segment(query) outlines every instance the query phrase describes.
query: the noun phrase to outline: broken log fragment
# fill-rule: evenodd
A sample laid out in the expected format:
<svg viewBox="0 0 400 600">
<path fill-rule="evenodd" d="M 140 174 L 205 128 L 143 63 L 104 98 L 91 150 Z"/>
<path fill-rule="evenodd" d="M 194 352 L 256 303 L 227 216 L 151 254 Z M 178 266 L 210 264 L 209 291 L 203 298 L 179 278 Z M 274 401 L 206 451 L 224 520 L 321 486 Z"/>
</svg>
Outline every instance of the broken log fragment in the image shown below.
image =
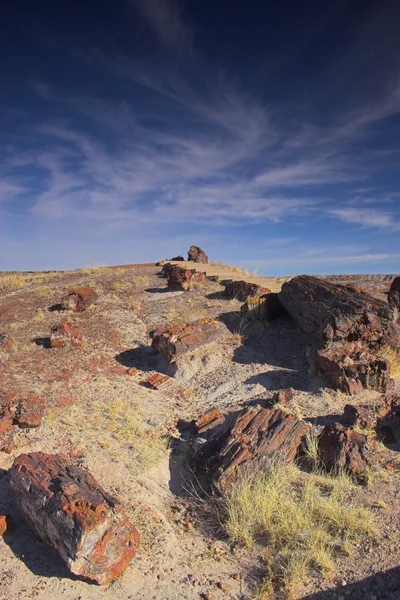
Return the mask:
<svg viewBox="0 0 400 600">
<path fill-rule="evenodd" d="M 270 321 L 287 314 L 285 309 L 279 299 L 279 294 L 270 292 L 271 293 L 260 296 L 248 297 L 246 301 L 241 308 L 241 313 L 243 317 L 251 320 Z"/>
<path fill-rule="evenodd" d="M 76 326 L 69 322 L 64 322 L 51 328 L 50 344 L 51 348 L 62 347 L 70 344 L 75 347 L 80 347 L 85 343 L 85 338 L 79 327 Z"/>
<path fill-rule="evenodd" d="M 117 501 L 106 493 L 87 470 L 77 466 L 69 464 L 59 456 L 37 452 L 21 455 L 16 458 L 11 469 L 11 488 L 23 513 L 38 535 L 58 552 L 72 573 L 101 585 L 110 583 L 124 571 L 135 554 L 139 541 L 139 536 L 136 529 L 128 519 L 124 511 Z"/>
<path fill-rule="evenodd" d="M 169 361 L 175 360 L 190 351 L 198 347 L 215 341 L 221 338 L 224 333 L 224 328 L 222 324 L 212 319 L 202 319 L 189 324 L 179 324 L 168 329 L 156 332 L 152 342 L 152 348 L 161 354 Z"/>
<path fill-rule="evenodd" d="M 325 427 L 319 439 L 318 447 L 320 458 L 326 470 L 330 471 L 343 469 L 355 476 L 362 476 L 370 463 L 371 465 L 371 453 L 368 448 L 368 438 L 364 435 L 351 429 L 345 427 L 338 423 L 334 423 Z"/>
<path fill-rule="evenodd" d="M 98 300 L 98 294 L 93 290 L 89 288 L 80 288 L 72 290 L 61 299 L 61 305 L 64 310 L 70 310 L 74 312 L 81 312 L 85 310 L 94 303 Z"/>
<path fill-rule="evenodd" d="M 214 427 L 200 433 L 201 443 L 194 442 L 194 446 L 200 459 L 205 463 L 210 470 L 214 484 L 221 489 L 231 485 L 240 473 L 252 474 L 269 466 L 273 457 L 290 461 L 296 457 L 303 438 L 307 430 L 308 425 L 293 415 L 286 413 L 279 409 L 262 408 L 258 406 L 247 408 L 238 412 L 228 414 L 223 422 L 219 417 Z"/>
<path fill-rule="evenodd" d="M 250 297 L 257 297 L 262 296 L 266 294 L 270 294 L 272 292 L 267 288 L 265 288 L 257 284 L 244 281 L 234 281 L 226 285 L 224 292 L 225 296 L 231 299 L 236 299 L 240 301 L 246 301 Z"/>
<path fill-rule="evenodd" d="M 331 386 L 351 394 L 359 393 L 364 388 L 385 391 L 393 385 L 390 375 L 390 362 L 379 355 L 387 347 L 396 346 L 395 312 L 392 306 L 362 291 L 342 285 L 338 285 L 322 279 L 310 276 L 298 276 L 283 284 L 279 299 L 287 311 L 299 327 L 309 335 L 317 350 L 315 366 L 317 373 L 323 376 Z"/>
</svg>

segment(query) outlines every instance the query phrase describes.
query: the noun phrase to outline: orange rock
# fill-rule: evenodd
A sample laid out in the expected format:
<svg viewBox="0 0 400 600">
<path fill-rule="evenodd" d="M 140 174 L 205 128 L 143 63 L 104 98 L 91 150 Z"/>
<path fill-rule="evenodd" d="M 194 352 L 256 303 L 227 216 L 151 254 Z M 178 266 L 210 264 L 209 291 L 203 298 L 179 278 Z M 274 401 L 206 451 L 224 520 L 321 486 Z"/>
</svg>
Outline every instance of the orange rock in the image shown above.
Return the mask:
<svg viewBox="0 0 400 600">
<path fill-rule="evenodd" d="M 53 348 L 58 347 L 62 347 L 68 344 L 78 347 L 83 346 L 85 339 L 80 329 L 76 326 L 69 322 L 65 322 L 58 325 L 52 327 L 51 331 L 50 342 L 50 346 Z"/>
<path fill-rule="evenodd" d="M 132 367 L 126 370 L 126 374 L 133 377 L 136 377 L 139 373 L 138 369 Z"/>
<path fill-rule="evenodd" d="M 0 536 L 5 536 L 10 534 L 12 530 L 12 526 L 10 517 L 5 515 L 1 515 L 0 518 Z"/>
</svg>

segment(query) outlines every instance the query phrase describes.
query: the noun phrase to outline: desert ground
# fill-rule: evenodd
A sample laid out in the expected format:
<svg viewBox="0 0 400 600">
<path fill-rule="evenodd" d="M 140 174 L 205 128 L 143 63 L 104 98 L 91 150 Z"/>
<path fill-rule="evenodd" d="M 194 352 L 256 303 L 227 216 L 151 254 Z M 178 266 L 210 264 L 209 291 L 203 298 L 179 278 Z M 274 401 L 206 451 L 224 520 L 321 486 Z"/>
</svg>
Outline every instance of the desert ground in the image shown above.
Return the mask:
<svg viewBox="0 0 400 600">
<path fill-rule="evenodd" d="M 243 279 L 278 292 L 286 278 L 261 278 L 224 265 L 195 265 L 208 276 L 188 291 L 170 291 L 158 265 L 144 264 L 42 273 L 0 273 L 0 332 L 7 332 L 15 342 L 12 351 L 0 355 L 1 389 L 37 394 L 47 402 L 41 427 L 16 430 L 13 449 L 0 453 L 0 514 L 11 516 L 12 530 L 0 540 L 0 599 L 83 600 L 97 599 L 168 600 L 286 598 L 290 592 L 265 586 L 272 550 L 260 539 L 249 545 L 230 538 L 225 515 L 204 473 L 197 472 L 191 443 L 180 425 L 196 420 L 211 408 L 226 412 L 270 399 L 278 390 L 295 389 L 295 413 L 308 422 L 324 425 L 341 415 L 346 404 L 374 404 L 380 393 L 367 389 L 355 397 L 330 388 L 311 371 L 307 353 L 309 337 L 286 315 L 269 322 L 246 321 L 241 314 L 242 301 L 223 297 L 224 282 Z M 95 586 L 72 575 L 56 552 L 37 536 L 20 511 L 10 488 L 9 470 L 18 455 L 35 451 L 63 455 L 89 470 L 105 490 L 120 500 L 142 538 L 137 554 L 123 574 L 108 586 Z M 380 466 L 369 473 L 368 481 L 355 483 L 350 494 L 374 525 L 346 548 L 334 552 L 334 567 L 323 573 L 316 569 L 290 591 L 291 598 L 324 600 L 337 599 L 395 600 L 400 598 L 400 534 L 399 439 L 379 446 Z M 152 389 L 147 382 L 152 375 L 165 370 L 165 364 L 151 348 L 152 332 L 179 323 L 213 318 L 227 330 L 222 339 L 183 356 L 169 389 Z M 83 347 L 48 348 L 51 327 L 66 319 L 79 327 L 87 338 Z M 83 312 L 67 314 L 59 308 L 60 299 L 70 288 L 94 288 L 99 300 Z M 350 280 L 385 302 L 391 278 Z"/>
</svg>

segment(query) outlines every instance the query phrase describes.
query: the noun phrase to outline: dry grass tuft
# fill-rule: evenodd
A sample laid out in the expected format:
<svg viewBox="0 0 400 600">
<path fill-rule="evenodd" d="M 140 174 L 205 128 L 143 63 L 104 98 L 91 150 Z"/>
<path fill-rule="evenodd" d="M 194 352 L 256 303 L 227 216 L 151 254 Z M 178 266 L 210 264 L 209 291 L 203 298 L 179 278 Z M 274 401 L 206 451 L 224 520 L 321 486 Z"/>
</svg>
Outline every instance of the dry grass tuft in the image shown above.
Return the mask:
<svg viewBox="0 0 400 600">
<path fill-rule="evenodd" d="M 387 346 L 380 352 L 380 356 L 388 360 L 390 364 L 391 368 L 390 373 L 391 377 L 396 379 L 400 379 L 400 348 L 395 348 L 391 346 Z"/>
<path fill-rule="evenodd" d="M 352 543 L 364 535 L 376 533 L 373 517 L 354 497 L 354 486 L 346 475 L 329 476 L 318 473 L 303 473 L 295 465 L 276 462 L 270 469 L 255 476 L 244 476 L 222 497 L 226 516 L 225 529 L 232 540 L 250 547 L 259 542 L 267 546 L 270 559 L 271 576 L 265 583 L 262 597 L 267 598 L 267 592 L 271 587 L 271 579 L 290 596 L 294 596 L 300 583 L 316 572 L 326 575 L 333 574 L 335 567 L 335 557 L 339 552 L 348 551 Z"/>
<path fill-rule="evenodd" d="M 0 278 L 0 290 L 6 292 L 14 291 L 26 285 L 26 277 L 20 274 L 8 274 L 10 275 L 5 275 Z"/>
</svg>

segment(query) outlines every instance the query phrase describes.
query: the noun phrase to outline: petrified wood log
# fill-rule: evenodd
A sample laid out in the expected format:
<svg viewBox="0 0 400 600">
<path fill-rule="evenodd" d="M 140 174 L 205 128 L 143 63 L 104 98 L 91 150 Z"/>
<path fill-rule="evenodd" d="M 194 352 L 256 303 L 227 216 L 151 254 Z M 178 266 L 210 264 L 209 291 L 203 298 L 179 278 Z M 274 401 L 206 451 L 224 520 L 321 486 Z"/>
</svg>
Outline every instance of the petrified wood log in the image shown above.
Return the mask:
<svg viewBox="0 0 400 600">
<path fill-rule="evenodd" d="M 225 286 L 224 295 L 232 299 L 234 298 L 240 301 L 244 301 L 248 299 L 246 298 L 261 296 L 272 292 L 267 288 L 265 288 L 257 284 L 244 281 L 234 281 Z"/>
<path fill-rule="evenodd" d="M 70 344 L 76 347 L 81 347 L 84 343 L 85 339 L 80 329 L 76 326 L 69 322 L 64 322 L 51 328 L 50 345 L 53 348 L 58 347 L 62 347 Z"/>
<path fill-rule="evenodd" d="M 393 281 L 390 288 L 388 296 L 388 302 L 393 306 L 399 311 L 400 311 L 400 275 L 393 280 Z"/>
<path fill-rule="evenodd" d="M 61 305 L 64 310 L 71 310 L 75 312 L 81 312 L 85 310 L 95 302 L 96 302 L 98 298 L 98 294 L 93 290 L 89 288 L 77 288 L 79 289 L 72 290 L 61 299 Z"/>
<path fill-rule="evenodd" d="M 186 291 L 190 290 L 193 282 L 198 282 L 203 280 L 206 278 L 205 273 L 183 268 L 178 265 L 171 265 L 167 272 L 168 272 L 168 288 L 172 290 L 179 291 Z"/>
<path fill-rule="evenodd" d="M 21 397 L 15 392 L 11 392 L 7 394 L 0 392 L 0 450 L 7 452 L 11 452 L 14 447 L 14 436 L 17 427 L 22 428 L 36 428 L 41 424 L 45 408 L 45 401 L 40 397 L 34 394 Z"/>
<path fill-rule="evenodd" d="M 180 324 L 165 330 L 156 332 L 152 342 L 152 348 L 163 355 L 169 361 L 174 360 L 194 349 L 221 338 L 224 332 L 223 324 L 211 319 L 202 319 L 189 324 Z"/>
<path fill-rule="evenodd" d="M 15 461 L 11 469 L 11 488 L 22 511 L 39 536 L 56 550 L 66 563 L 71 572 L 85 579 L 101 584 L 106 584 L 112 581 L 124 571 L 135 554 L 139 541 L 139 535 L 119 504 L 102 489 L 90 473 L 81 467 L 69 465 L 58 455 L 49 455 L 39 452 L 20 455 Z"/>
<path fill-rule="evenodd" d="M 200 434 L 200 439 L 196 440 L 194 446 L 200 458 L 205 461 L 211 472 L 214 483 L 221 488 L 231 485 L 240 472 L 254 473 L 268 466 L 273 455 L 288 460 L 293 460 L 298 452 L 302 440 L 308 427 L 306 423 L 293 415 L 286 413 L 279 409 L 262 408 L 258 406 L 246 408 L 238 413 L 229 413 L 222 423 L 219 418 L 215 427 Z"/>
<path fill-rule="evenodd" d="M 395 320 L 395 311 L 390 305 L 362 291 L 342 285 L 338 285 L 315 277 L 307 276 L 298 276 L 283 284 L 279 297 L 281 302 L 293 319 L 311 338 L 318 350 L 315 364 L 317 372 L 323 376 L 330 385 L 349 393 L 358 393 L 364 388 L 368 388 L 383 391 L 387 390 L 392 384 L 390 377 L 390 363 L 384 358 L 380 357 L 380 352 L 385 346 L 396 345 Z"/>
<path fill-rule="evenodd" d="M 241 308 L 241 314 L 246 318 L 250 320 L 256 319 L 262 321 L 270 321 L 287 314 L 285 309 L 279 299 L 279 295 L 276 293 L 270 293 L 260 296 L 248 297 L 246 301 Z"/>
<path fill-rule="evenodd" d="M 191 246 L 188 252 L 188 259 L 186 260 L 191 261 L 197 263 L 202 263 L 207 264 L 208 262 L 208 257 L 204 251 L 200 248 L 196 246 Z"/>
<path fill-rule="evenodd" d="M 324 347 L 327 343 L 363 341 L 370 350 L 379 349 L 389 336 L 393 334 L 394 310 L 384 302 L 371 296 L 364 292 L 358 292 L 346 286 L 335 284 L 310 276 L 298 276 L 283 284 L 279 297 L 281 302 L 293 319 L 303 331 L 309 334 L 320 347 Z"/>
<path fill-rule="evenodd" d="M 334 423 L 325 427 L 319 439 L 319 456 L 324 465 L 327 470 L 340 469 L 344 469 L 353 475 L 358 476 L 362 475 L 369 464 L 371 455 L 368 446 L 368 440 L 366 436 L 351 429 L 349 429 L 338 423 Z"/>
</svg>

